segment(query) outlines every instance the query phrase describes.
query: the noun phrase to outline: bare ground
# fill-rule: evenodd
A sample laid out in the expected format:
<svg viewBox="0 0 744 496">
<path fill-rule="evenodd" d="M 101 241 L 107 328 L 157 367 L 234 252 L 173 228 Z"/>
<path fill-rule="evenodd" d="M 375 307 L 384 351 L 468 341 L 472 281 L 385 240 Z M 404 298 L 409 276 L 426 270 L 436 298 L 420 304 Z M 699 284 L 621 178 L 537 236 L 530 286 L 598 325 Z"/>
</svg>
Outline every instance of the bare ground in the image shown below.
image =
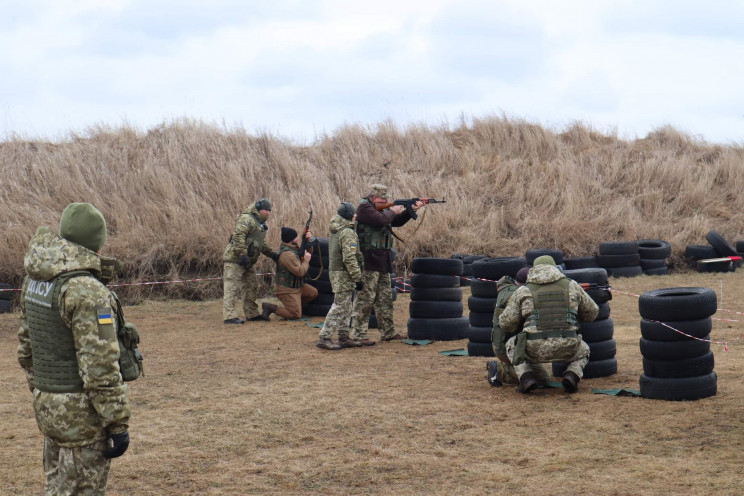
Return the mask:
<svg viewBox="0 0 744 496">
<path fill-rule="evenodd" d="M 436 352 L 465 346 L 466 341 L 442 342 L 420 347 L 388 342 L 369 348 L 332 352 L 315 349 L 318 330 L 301 321 L 229 326 L 221 324 L 221 302 L 149 302 L 125 309 L 142 333 L 147 375 L 129 386 L 133 411 L 130 451 L 112 464 L 109 495 L 370 494 L 577 494 L 632 495 L 686 494 L 703 495 L 741 494 L 741 472 L 744 444 L 744 403 L 740 389 L 744 373 L 740 323 L 715 322 L 712 338 L 730 340 L 728 351 L 715 344 L 718 396 L 692 402 L 671 402 L 591 394 L 591 388 L 637 388 L 641 370 L 637 298 L 617 292 L 611 304 L 620 373 L 610 377 L 583 381 L 579 393 L 569 396 L 561 390 L 540 390 L 528 396 L 517 395 L 512 388 L 492 388 L 485 380 L 484 357 L 445 357 Z M 17 313 L 0 315 L 0 437 L 1 441 L 0 494 L 43 494 L 42 438 L 35 424 L 29 393 L 15 357 Z M 724 291 L 723 308 L 744 310 L 741 272 L 722 275 L 693 274 L 613 280 L 615 290 L 637 293 L 658 287 L 705 286 Z M 402 295 L 396 303 L 396 326 L 405 331 L 408 297 Z M 741 319 L 738 315 L 719 312 L 717 317 Z"/>
</svg>

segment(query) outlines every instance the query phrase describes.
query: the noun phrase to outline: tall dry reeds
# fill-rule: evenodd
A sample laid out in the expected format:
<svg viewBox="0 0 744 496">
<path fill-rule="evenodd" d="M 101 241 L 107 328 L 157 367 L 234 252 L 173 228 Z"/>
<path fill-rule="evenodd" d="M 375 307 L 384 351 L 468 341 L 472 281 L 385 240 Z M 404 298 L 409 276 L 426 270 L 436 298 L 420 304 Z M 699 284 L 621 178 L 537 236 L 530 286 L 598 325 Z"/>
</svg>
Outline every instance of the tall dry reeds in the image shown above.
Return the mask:
<svg viewBox="0 0 744 496">
<path fill-rule="evenodd" d="M 94 203 L 107 217 L 110 237 L 103 251 L 126 262 L 123 279 L 133 280 L 220 275 L 222 251 L 238 214 L 259 197 L 268 197 L 273 205 L 268 241 L 278 246 L 280 225 L 302 227 L 308 207 L 314 210 L 313 228 L 318 235 L 326 235 L 328 222 L 340 201 L 357 202 L 373 182 L 387 183 L 396 197 L 446 197 L 447 204 L 428 207 L 423 222 L 412 222 L 398 231 L 407 243 L 397 245 L 401 267 L 417 256 L 449 256 L 453 253 L 480 253 L 494 256 L 521 255 L 528 247 L 559 247 L 571 255 L 591 254 L 600 241 L 657 238 L 670 240 L 678 258 L 686 244 L 701 244 L 707 231 L 714 228 L 732 241 L 744 237 L 744 218 L 737 210 L 744 202 L 744 147 L 706 144 L 666 126 L 643 138 L 629 141 L 597 132 L 578 122 L 557 133 L 526 121 L 492 116 L 456 126 L 398 128 L 388 121 L 369 127 L 350 125 L 320 137 L 311 146 L 299 146 L 267 134 L 251 135 L 240 129 L 224 129 L 198 122 L 178 121 L 143 132 L 127 126 L 112 128 L 100 126 L 57 143 L 12 138 L 0 143 L 0 188 L 4 243 L 0 244 L 0 280 L 19 284 L 23 274 L 22 260 L 28 241 L 38 225 L 57 226 L 62 208 L 72 200 Z M 215 296 L 220 293 L 219 283 L 197 287 L 177 286 L 170 291 L 190 297 Z M 265 258 L 258 269 L 270 272 L 272 264 Z"/>
</svg>

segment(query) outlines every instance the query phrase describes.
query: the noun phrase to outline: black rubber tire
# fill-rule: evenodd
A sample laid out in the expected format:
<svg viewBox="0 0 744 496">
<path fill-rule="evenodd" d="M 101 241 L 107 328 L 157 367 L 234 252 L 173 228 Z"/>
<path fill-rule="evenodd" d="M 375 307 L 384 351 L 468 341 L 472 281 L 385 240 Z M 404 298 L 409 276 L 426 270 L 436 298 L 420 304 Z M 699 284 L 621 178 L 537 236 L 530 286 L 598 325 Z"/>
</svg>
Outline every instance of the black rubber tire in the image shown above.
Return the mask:
<svg viewBox="0 0 744 496">
<path fill-rule="evenodd" d="M 641 258 L 639 263 L 641 267 L 642 267 L 644 271 L 652 269 L 663 268 L 661 267 L 666 267 L 666 259 L 647 259 Z"/>
<path fill-rule="evenodd" d="M 476 327 L 484 327 L 491 326 L 493 322 L 493 312 L 489 313 L 483 312 L 472 312 L 472 310 L 469 314 L 469 325 Z"/>
<path fill-rule="evenodd" d="M 692 339 L 688 339 L 684 341 L 654 341 L 641 337 L 640 340 L 640 347 L 641 355 L 645 358 L 662 361 L 690 359 L 704 355 L 710 351 L 710 342 Z M 708 335 L 700 339 L 708 339 Z"/>
<path fill-rule="evenodd" d="M 317 289 L 319 293 L 328 293 L 332 294 L 332 287 L 330 281 L 326 280 L 319 280 L 313 281 L 306 278 L 305 282 L 310 285 Z"/>
<path fill-rule="evenodd" d="M 717 262 L 707 262 L 697 261 L 696 268 L 697 272 L 702 273 L 716 272 L 719 273 L 732 272 L 735 268 L 731 261 L 727 260 Z"/>
<path fill-rule="evenodd" d="M 469 327 L 468 317 L 462 317 L 460 318 L 423 319 L 409 318 L 407 324 L 408 335 L 410 339 L 426 339 L 446 341 L 464 339 L 466 331 Z"/>
<path fill-rule="evenodd" d="M 392 301 L 396 301 L 398 296 L 398 292 L 397 288 L 393 287 L 391 289 L 392 297 Z"/>
<path fill-rule="evenodd" d="M 552 257 L 556 265 L 563 263 L 564 254 L 562 250 L 556 249 L 544 248 L 526 249 L 525 255 L 525 259 L 528 265 L 532 265 L 535 259 L 541 256 L 547 255 Z"/>
<path fill-rule="evenodd" d="M 448 301 L 409 301 L 409 313 L 411 318 L 433 319 L 438 318 L 454 318 L 463 316 L 463 306 L 462 302 Z"/>
<path fill-rule="evenodd" d="M 495 298 L 483 298 L 475 296 L 470 296 L 468 299 L 468 309 L 472 312 L 491 313 L 493 315 L 497 299 Z"/>
<path fill-rule="evenodd" d="M 602 268 L 587 268 L 583 269 L 567 270 L 563 272 L 565 276 L 579 283 L 595 283 L 601 285 L 606 285 L 608 281 L 608 275 L 606 270 Z"/>
<path fill-rule="evenodd" d="M 471 295 L 484 298 L 496 298 L 498 293 L 498 288 L 496 282 L 481 281 L 477 280 L 473 280 L 470 287 L 471 289 Z"/>
<path fill-rule="evenodd" d="M 668 275 L 669 271 L 668 267 L 663 267 L 659 268 L 643 270 L 645 275 L 655 276 L 664 275 Z"/>
<path fill-rule="evenodd" d="M 737 240 L 735 244 L 735 248 L 740 257 L 741 255 L 741 253 L 744 252 L 744 240 Z"/>
<path fill-rule="evenodd" d="M 638 254 L 638 245 L 636 241 L 618 241 L 616 242 L 601 242 L 599 245 L 599 255 L 617 255 Z"/>
<path fill-rule="evenodd" d="M 583 322 L 579 323 L 579 332 L 581 333 L 583 341 L 587 343 L 593 343 L 605 341 L 612 339 L 614 332 L 614 323 L 612 319 L 607 318 L 600 320 L 596 320 L 592 322 Z"/>
<path fill-rule="evenodd" d="M 14 294 L 18 293 L 20 292 L 14 291 L 0 291 L 0 300 L 10 300 L 12 299 Z M 13 289 L 11 285 L 9 284 L 4 283 L 0 283 L 0 290 L 4 290 Z"/>
<path fill-rule="evenodd" d="M 470 326 L 466 333 L 466 338 L 472 342 L 481 343 L 486 343 L 491 344 L 492 334 L 492 327 L 478 327 Z"/>
<path fill-rule="evenodd" d="M 315 255 L 314 255 L 310 258 L 309 265 L 311 267 L 320 267 L 322 262 L 322 266 L 326 269 L 328 269 L 329 265 L 329 260 L 328 256 L 322 256 L 322 257 Z"/>
<path fill-rule="evenodd" d="M 617 361 L 614 357 L 606 360 L 589 361 L 584 368 L 584 379 L 588 379 L 602 377 L 606 377 L 617 373 Z M 566 369 L 568 364 L 563 362 L 554 362 L 552 365 L 552 372 L 554 377 L 562 377 L 562 376 Z"/>
<path fill-rule="evenodd" d="M 605 320 L 609 318 L 611 313 L 611 309 L 609 303 L 605 302 L 605 303 L 598 304 L 599 309 L 596 319 L 595 317 L 595 321 Z"/>
<path fill-rule="evenodd" d="M 486 255 L 469 255 L 462 259 L 464 264 L 471 264 L 477 261 L 489 257 Z"/>
<path fill-rule="evenodd" d="M 642 259 L 663 259 L 668 258 L 671 254 L 672 249 L 670 243 L 666 241 L 657 239 L 657 240 L 637 240 L 638 248 L 638 252 Z"/>
<path fill-rule="evenodd" d="M 309 303 L 316 305 L 332 305 L 334 300 L 335 295 L 332 293 L 321 293 L 319 292 L 316 298 Z"/>
<path fill-rule="evenodd" d="M 473 273 L 472 264 L 466 263 L 464 263 L 463 266 L 462 276 L 471 277 L 473 276 Z"/>
<path fill-rule="evenodd" d="M 461 260 L 449 258 L 414 258 L 412 262 L 411 269 L 412 273 L 421 274 L 453 275 L 460 276 L 463 272 L 463 261 Z"/>
<path fill-rule="evenodd" d="M 596 258 L 598 265 L 603 268 L 609 268 L 639 266 L 640 260 L 640 255 L 636 254 L 612 255 L 597 255 Z"/>
<path fill-rule="evenodd" d="M 701 319 L 693 320 L 660 322 L 641 319 L 640 328 L 642 337 L 648 340 L 657 341 L 684 341 L 690 338 L 663 325 L 664 324 L 684 333 L 698 338 L 702 338 L 710 334 L 712 327 L 712 319 L 709 317 Z"/>
<path fill-rule="evenodd" d="M 372 328 L 374 329 L 378 328 L 378 322 L 375 314 L 374 313 L 370 315 L 370 318 L 368 324 L 368 328 Z"/>
<path fill-rule="evenodd" d="M 527 266 L 526 259 L 519 257 L 503 257 L 499 258 L 484 258 L 473 263 L 473 276 L 476 278 L 485 279 L 491 281 L 496 281 L 505 276 L 514 277 L 521 268 Z"/>
<path fill-rule="evenodd" d="M 475 356 L 494 357 L 493 347 L 488 343 L 483 343 L 468 341 L 467 346 L 468 356 Z"/>
<path fill-rule="evenodd" d="M 716 313 L 717 307 L 717 300 L 715 292 L 711 289 L 698 287 L 676 287 L 652 290 L 641 294 L 639 300 L 639 312 L 642 318 L 649 320 L 666 321 L 696 320 L 708 317 Z"/>
<path fill-rule="evenodd" d="M 3 299 L 4 300 L 0 300 L 0 314 L 3 313 L 9 313 L 11 310 L 11 302 L 12 301 Z"/>
<path fill-rule="evenodd" d="M 693 400 L 713 396 L 717 393 L 717 376 L 715 372 L 710 372 L 709 374 L 686 378 L 662 378 L 650 377 L 642 373 L 639 380 L 641 395 L 646 398 L 676 401 L 687 400 Z"/>
<path fill-rule="evenodd" d="M 596 261 L 596 257 L 592 255 L 592 256 L 581 257 L 565 258 L 564 257 L 563 262 L 568 270 L 574 270 L 588 268 L 594 268 L 599 267 Z"/>
<path fill-rule="evenodd" d="M 463 293 L 461 288 L 426 288 L 422 287 L 420 288 L 412 288 L 410 295 L 411 301 L 457 301 L 461 302 L 463 298 Z"/>
<path fill-rule="evenodd" d="M 714 367 L 714 355 L 712 351 L 700 356 L 682 360 L 660 361 L 643 358 L 643 372 L 647 377 L 668 378 L 682 378 L 706 375 L 713 371 Z"/>
<path fill-rule="evenodd" d="M 609 276 L 618 277 L 634 277 L 639 276 L 643 274 L 643 269 L 639 266 L 634 266 L 630 267 L 607 267 L 606 269 Z"/>
<path fill-rule="evenodd" d="M 302 306 L 302 314 L 306 316 L 321 316 L 326 317 L 332 305 L 313 304 L 312 302 L 306 304 Z"/>
<path fill-rule="evenodd" d="M 590 356 L 595 361 L 605 360 L 607 359 L 614 358 L 616 354 L 616 341 L 612 338 L 607 340 L 588 343 L 590 350 Z"/>
<path fill-rule="evenodd" d="M 316 280 L 322 280 L 329 281 L 329 272 L 327 267 L 321 270 L 319 267 L 310 266 L 306 274 L 306 279 L 312 279 L 319 278 Z"/>
<path fill-rule="evenodd" d="M 736 249 L 717 232 L 712 230 L 706 234 L 705 238 L 721 257 L 732 256 L 738 256 Z"/>
<path fill-rule="evenodd" d="M 413 287 L 436 288 L 445 288 L 460 287 L 460 277 L 452 275 L 421 274 L 420 274 L 414 273 L 411 277 L 411 284 Z"/>
<path fill-rule="evenodd" d="M 716 258 L 719 256 L 716 250 L 712 246 L 706 245 L 687 245 L 685 251 L 685 257 L 694 259 L 695 260 L 714 258 Z"/>
</svg>

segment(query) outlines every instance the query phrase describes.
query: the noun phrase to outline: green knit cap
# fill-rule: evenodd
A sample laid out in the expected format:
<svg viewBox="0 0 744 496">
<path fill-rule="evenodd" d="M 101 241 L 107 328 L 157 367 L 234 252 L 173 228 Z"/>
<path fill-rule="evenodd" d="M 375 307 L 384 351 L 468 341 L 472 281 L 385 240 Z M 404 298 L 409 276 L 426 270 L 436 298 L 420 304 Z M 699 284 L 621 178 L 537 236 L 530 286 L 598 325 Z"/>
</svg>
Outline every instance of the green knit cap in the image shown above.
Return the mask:
<svg viewBox="0 0 744 496">
<path fill-rule="evenodd" d="M 555 266 L 556 264 L 552 256 L 547 255 L 543 255 L 536 258 L 533 262 L 533 266 L 542 265 L 551 265 Z"/>
<path fill-rule="evenodd" d="M 89 203 L 84 203 L 72 202 L 63 211 L 60 222 L 60 236 L 67 240 L 80 245 L 92 251 L 96 252 L 100 250 L 105 243 L 107 235 L 106 222 L 104 217 L 98 209 Z"/>
</svg>

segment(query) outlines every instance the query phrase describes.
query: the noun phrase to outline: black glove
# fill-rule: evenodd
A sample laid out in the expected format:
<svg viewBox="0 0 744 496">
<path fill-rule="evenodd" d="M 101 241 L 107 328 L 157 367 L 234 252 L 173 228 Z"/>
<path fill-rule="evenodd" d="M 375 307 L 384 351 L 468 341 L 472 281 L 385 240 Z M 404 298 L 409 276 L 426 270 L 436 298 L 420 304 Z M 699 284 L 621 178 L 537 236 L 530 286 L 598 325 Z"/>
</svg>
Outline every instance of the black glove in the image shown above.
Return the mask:
<svg viewBox="0 0 744 496">
<path fill-rule="evenodd" d="M 355 290 L 358 291 L 362 291 L 364 287 L 364 282 L 362 281 L 357 281 L 355 284 Z"/>
<path fill-rule="evenodd" d="M 129 438 L 128 431 L 117 434 L 113 434 L 108 437 L 113 442 L 113 446 L 105 449 L 103 453 L 104 457 L 109 459 L 118 457 L 122 455 L 126 452 L 129 445 Z"/>
<path fill-rule="evenodd" d="M 246 255 L 244 255 L 239 258 L 238 263 L 241 266 L 248 266 L 250 263 L 250 258 Z"/>
</svg>

